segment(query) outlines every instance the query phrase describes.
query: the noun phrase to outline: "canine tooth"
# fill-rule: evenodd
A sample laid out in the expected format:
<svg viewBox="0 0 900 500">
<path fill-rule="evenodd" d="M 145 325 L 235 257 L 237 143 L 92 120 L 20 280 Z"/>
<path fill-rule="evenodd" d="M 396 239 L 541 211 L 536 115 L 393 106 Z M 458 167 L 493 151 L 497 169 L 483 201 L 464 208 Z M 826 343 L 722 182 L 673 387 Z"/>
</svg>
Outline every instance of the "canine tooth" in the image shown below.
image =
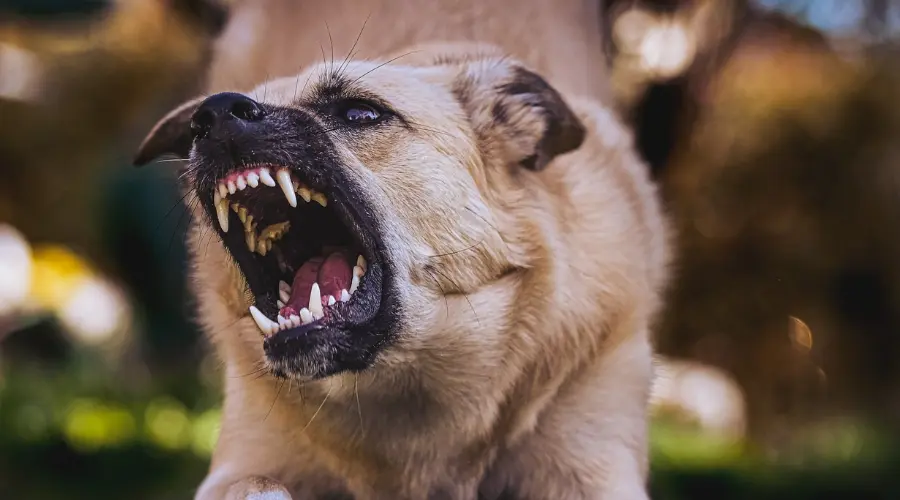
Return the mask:
<svg viewBox="0 0 900 500">
<path fill-rule="evenodd" d="M 287 169 L 280 169 L 276 174 L 277 181 L 289 203 L 293 207 L 297 207 L 297 200 L 290 173 Z"/>
<path fill-rule="evenodd" d="M 291 286 L 281 279 L 279 282 L 279 289 L 280 291 L 284 291 L 288 293 L 290 293 L 292 289 Z"/>
<path fill-rule="evenodd" d="M 254 230 L 245 231 L 245 242 L 250 252 L 256 251 L 257 241 L 256 234 Z"/>
<path fill-rule="evenodd" d="M 309 303 L 309 309 L 312 315 L 315 319 L 319 319 L 324 316 L 324 312 L 321 297 L 320 289 L 318 283 L 314 283 L 311 289 Z"/>
<path fill-rule="evenodd" d="M 281 309 L 285 307 L 285 303 L 280 300 L 276 300 L 276 304 L 279 309 Z"/>
<path fill-rule="evenodd" d="M 291 324 L 293 327 L 297 327 L 301 325 L 302 323 L 301 318 L 297 315 L 291 315 L 288 319 L 290 320 Z"/>
<path fill-rule="evenodd" d="M 357 289 L 359 285 L 360 279 L 359 281 L 359 277 L 354 274 L 351 281 L 351 286 L 349 290 L 349 294 L 353 294 Z"/>
<path fill-rule="evenodd" d="M 256 228 L 254 228 L 253 220 L 253 216 L 248 214 L 248 215 L 245 221 L 244 220 L 244 225 L 245 231 L 249 231 Z"/>
<path fill-rule="evenodd" d="M 228 181 L 227 184 L 227 189 L 229 193 L 230 194 L 234 194 L 236 191 L 236 187 L 233 181 Z"/>
<path fill-rule="evenodd" d="M 311 199 L 311 193 L 309 189 L 305 187 L 302 186 L 297 189 L 297 192 L 301 197 L 304 201 L 308 203 Z"/>
<path fill-rule="evenodd" d="M 258 186 L 260 178 L 259 175 L 254 172 L 249 172 L 246 176 L 246 181 L 248 186 L 255 188 Z"/>
<path fill-rule="evenodd" d="M 336 302 L 335 297 L 330 295 L 328 296 L 327 305 L 329 306 L 333 306 Z"/>
<path fill-rule="evenodd" d="M 290 297 L 289 293 L 283 290 L 279 290 L 279 298 L 286 303 L 287 302 L 289 301 Z"/>
<path fill-rule="evenodd" d="M 272 187 L 273 187 L 277 184 L 270 174 L 268 168 L 261 168 L 259 172 L 259 177 L 261 182 L 266 185 Z"/>
<path fill-rule="evenodd" d="M 248 211 L 247 209 L 243 207 L 239 207 L 238 212 L 239 219 L 240 219 L 242 223 L 245 223 L 247 219 L 248 215 Z"/>
<path fill-rule="evenodd" d="M 244 190 L 247 186 L 247 184 L 243 176 L 239 175 L 236 179 L 236 186 L 238 190 Z"/>
<path fill-rule="evenodd" d="M 302 308 L 300 312 L 300 317 L 302 325 L 303 324 L 307 324 L 313 321 L 313 317 L 310 311 L 306 308 Z"/>
<path fill-rule="evenodd" d="M 316 192 L 311 195 L 312 200 L 316 201 L 318 203 L 323 207 L 327 207 L 327 199 L 324 194 Z"/>
<path fill-rule="evenodd" d="M 359 265 L 355 265 L 352 271 L 353 275 L 353 276 L 359 278 L 363 276 L 365 272 Z"/>
<path fill-rule="evenodd" d="M 254 306 L 250 306 L 249 310 L 251 314 L 259 329 L 265 334 L 269 334 L 273 333 L 273 326 L 276 332 L 277 331 L 278 323 L 273 322 Z"/>
<path fill-rule="evenodd" d="M 227 233 L 229 226 L 228 204 L 226 200 L 220 197 L 217 191 L 214 195 L 214 203 L 218 221 L 223 232 Z"/>
<path fill-rule="evenodd" d="M 357 266 L 359 266 L 363 271 L 364 274 L 367 269 L 367 263 L 364 257 L 360 254 L 358 257 L 357 262 Z"/>
<path fill-rule="evenodd" d="M 350 296 L 349 292 L 345 289 L 342 289 L 340 293 L 340 301 L 342 302 L 346 302 L 350 300 Z"/>
<path fill-rule="evenodd" d="M 221 198 L 225 198 L 227 196 L 228 192 L 227 188 L 225 184 L 225 183 L 220 181 L 218 185 L 218 194 L 219 194 Z"/>
</svg>

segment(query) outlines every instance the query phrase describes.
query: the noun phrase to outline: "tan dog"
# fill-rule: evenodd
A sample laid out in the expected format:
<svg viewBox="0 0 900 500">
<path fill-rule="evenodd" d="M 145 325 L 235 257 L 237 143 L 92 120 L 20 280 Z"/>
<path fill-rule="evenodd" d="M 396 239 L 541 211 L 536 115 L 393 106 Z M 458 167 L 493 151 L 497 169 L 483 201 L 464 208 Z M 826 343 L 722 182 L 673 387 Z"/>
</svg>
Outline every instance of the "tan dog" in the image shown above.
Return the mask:
<svg viewBox="0 0 900 500">
<path fill-rule="evenodd" d="M 493 499 L 646 498 L 646 410 L 652 375 L 649 329 L 666 275 L 667 237 L 653 187 L 631 148 L 631 138 L 607 110 L 589 100 L 564 98 L 540 76 L 492 47 L 432 44 L 397 62 L 348 61 L 316 65 L 295 77 L 270 82 L 246 94 L 219 94 L 185 104 L 162 120 L 140 148 L 139 164 L 168 152 L 191 157 L 184 178 L 198 201 L 193 234 L 194 280 L 202 321 L 227 366 L 223 427 L 209 474 L 196 498 L 295 498 L 418 499 Z"/>
</svg>

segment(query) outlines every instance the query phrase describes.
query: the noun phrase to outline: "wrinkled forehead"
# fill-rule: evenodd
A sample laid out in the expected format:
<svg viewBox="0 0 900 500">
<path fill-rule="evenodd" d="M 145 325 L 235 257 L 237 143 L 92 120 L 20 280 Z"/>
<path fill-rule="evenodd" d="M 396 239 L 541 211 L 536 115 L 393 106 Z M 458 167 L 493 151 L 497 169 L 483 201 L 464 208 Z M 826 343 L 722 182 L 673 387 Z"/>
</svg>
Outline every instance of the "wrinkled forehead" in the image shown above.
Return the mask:
<svg viewBox="0 0 900 500">
<path fill-rule="evenodd" d="M 453 69 L 446 67 L 417 67 L 374 61 L 352 61 L 345 63 L 321 63 L 311 67 L 297 75 L 264 82 L 247 94 L 256 101 L 271 105 L 291 107 L 304 107 L 339 100 L 365 100 L 379 103 L 400 113 L 414 116 L 436 112 L 455 112 L 459 109 L 452 93 Z"/>
</svg>

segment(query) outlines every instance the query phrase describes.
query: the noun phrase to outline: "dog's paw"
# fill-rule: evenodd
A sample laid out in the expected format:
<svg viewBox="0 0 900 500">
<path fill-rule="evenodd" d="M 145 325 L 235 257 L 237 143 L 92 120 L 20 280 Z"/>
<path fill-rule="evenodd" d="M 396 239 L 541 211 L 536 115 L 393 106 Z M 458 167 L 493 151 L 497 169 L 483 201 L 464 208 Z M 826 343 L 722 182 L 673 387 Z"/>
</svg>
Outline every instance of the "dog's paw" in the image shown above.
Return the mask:
<svg viewBox="0 0 900 500">
<path fill-rule="evenodd" d="M 251 477 L 239 481 L 230 486 L 226 494 L 225 500 L 293 500 L 289 491 L 281 484 L 275 481 L 265 477 Z"/>
</svg>

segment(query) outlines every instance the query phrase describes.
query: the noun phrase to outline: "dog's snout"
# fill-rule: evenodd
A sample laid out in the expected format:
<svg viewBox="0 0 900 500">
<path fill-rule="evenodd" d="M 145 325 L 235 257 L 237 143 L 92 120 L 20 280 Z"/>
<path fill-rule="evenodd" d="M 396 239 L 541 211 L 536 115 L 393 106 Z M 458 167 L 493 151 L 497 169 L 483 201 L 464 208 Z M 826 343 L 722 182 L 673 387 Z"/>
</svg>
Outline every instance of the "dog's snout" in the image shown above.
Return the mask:
<svg viewBox="0 0 900 500">
<path fill-rule="evenodd" d="M 205 99 L 198 107 L 191 118 L 191 130 L 194 138 L 204 138 L 219 126 L 229 121 L 253 122 L 261 120 L 265 115 L 265 111 L 261 105 L 252 99 L 242 94 L 230 92 L 225 92 L 213 95 Z"/>
</svg>

